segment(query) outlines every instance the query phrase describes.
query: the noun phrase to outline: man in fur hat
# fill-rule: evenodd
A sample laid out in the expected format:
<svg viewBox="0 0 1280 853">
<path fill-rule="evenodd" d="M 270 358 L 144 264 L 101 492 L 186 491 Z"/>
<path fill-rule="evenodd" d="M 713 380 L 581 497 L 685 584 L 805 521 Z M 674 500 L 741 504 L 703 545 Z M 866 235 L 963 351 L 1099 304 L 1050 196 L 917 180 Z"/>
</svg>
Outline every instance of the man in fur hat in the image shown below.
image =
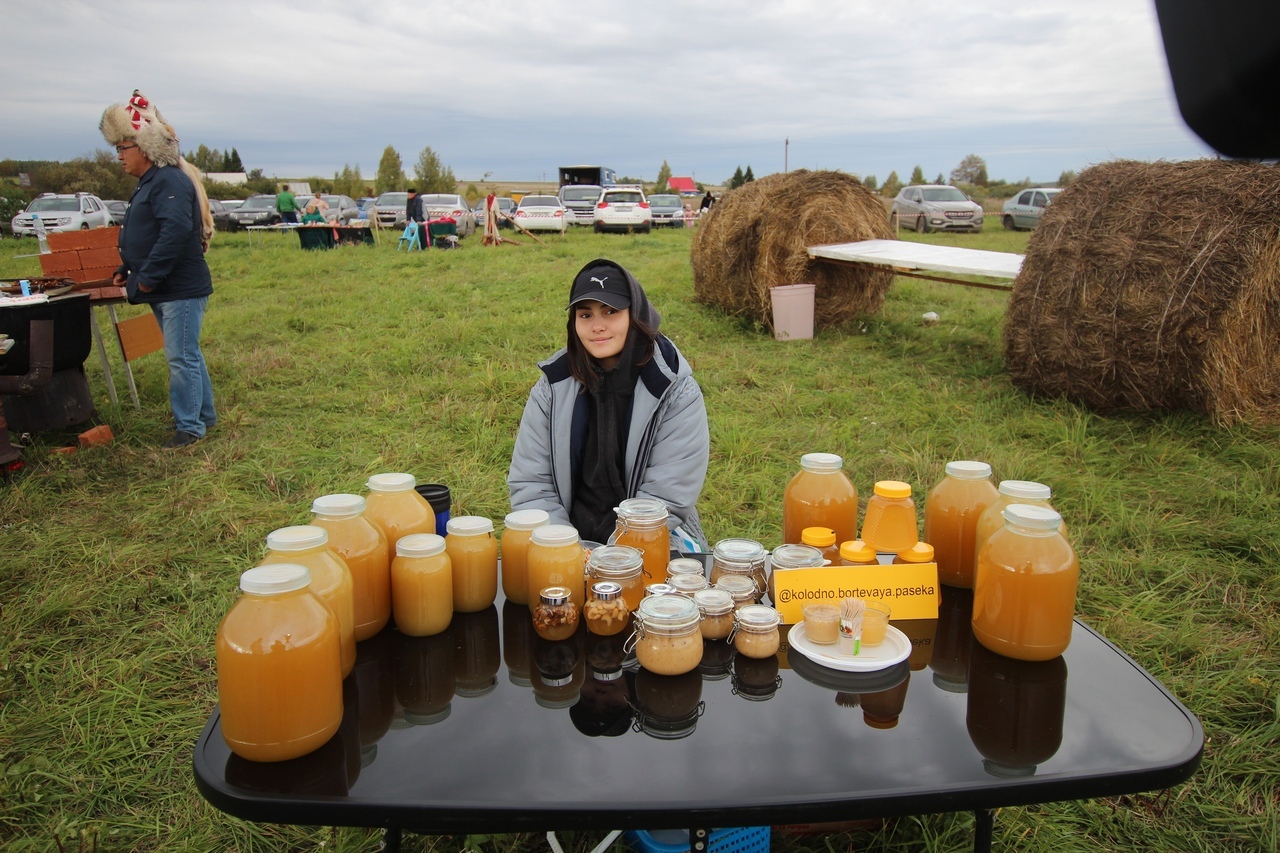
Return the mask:
<svg viewBox="0 0 1280 853">
<path fill-rule="evenodd" d="M 114 146 L 125 172 L 139 179 L 123 223 L 118 244 L 122 261 L 113 278 L 113 284 L 126 287 L 130 303 L 149 304 L 160 326 L 170 375 L 170 400 L 175 422 L 175 434 L 163 447 L 171 450 L 198 442 L 216 422 L 213 393 L 199 338 L 203 318 L 213 286 L 204 254 L 214 233 L 211 212 L 198 171 L 181 157 L 177 135 L 148 100 L 136 89 L 127 104 L 114 104 L 104 111 L 99 128 L 107 142 Z"/>
</svg>

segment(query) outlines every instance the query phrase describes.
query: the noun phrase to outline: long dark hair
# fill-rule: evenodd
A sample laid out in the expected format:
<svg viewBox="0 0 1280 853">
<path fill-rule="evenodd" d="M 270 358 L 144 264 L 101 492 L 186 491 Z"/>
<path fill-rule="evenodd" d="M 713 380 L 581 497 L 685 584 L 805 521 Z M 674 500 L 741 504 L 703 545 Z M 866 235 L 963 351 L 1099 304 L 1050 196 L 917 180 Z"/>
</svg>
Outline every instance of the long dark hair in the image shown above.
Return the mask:
<svg viewBox="0 0 1280 853">
<path fill-rule="evenodd" d="M 567 354 L 571 375 L 589 390 L 593 389 L 599 381 L 599 372 L 598 361 L 585 350 L 576 331 L 576 305 L 568 311 L 567 330 Z M 648 325 L 632 311 L 629 318 L 629 328 L 625 349 L 631 352 L 633 366 L 639 367 L 651 360 L 658 331 Z"/>
</svg>

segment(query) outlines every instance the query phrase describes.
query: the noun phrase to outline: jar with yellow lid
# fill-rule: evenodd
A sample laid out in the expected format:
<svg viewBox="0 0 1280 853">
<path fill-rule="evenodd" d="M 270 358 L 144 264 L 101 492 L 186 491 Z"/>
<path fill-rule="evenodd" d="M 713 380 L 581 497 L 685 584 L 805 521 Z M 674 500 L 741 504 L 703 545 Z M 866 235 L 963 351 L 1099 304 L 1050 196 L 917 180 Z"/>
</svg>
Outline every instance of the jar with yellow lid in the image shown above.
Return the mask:
<svg viewBox="0 0 1280 853">
<path fill-rule="evenodd" d="M 670 534 L 668 528 L 669 509 L 662 500 L 651 498 L 630 498 L 622 501 L 616 509 L 617 515 L 616 529 L 608 544 L 629 546 L 638 549 L 643 555 L 644 574 L 648 583 L 665 583 L 667 565 L 670 559 Z"/>
<path fill-rule="evenodd" d="M 751 578 L 757 587 L 757 598 L 767 590 L 766 563 L 767 551 L 758 541 L 742 538 L 719 540 L 713 548 L 713 562 L 708 583 L 714 587 L 718 580 L 727 575 L 739 575 Z"/>
<path fill-rule="evenodd" d="M 901 481 L 883 480 L 875 484 L 873 494 L 868 501 L 862 528 L 861 537 L 865 543 L 879 552 L 895 553 L 909 549 L 919 540 L 919 530 L 911 485 Z"/>
<path fill-rule="evenodd" d="M 878 561 L 876 551 L 861 540 L 852 540 L 840 544 L 840 564 L 844 566 L 863 566 L 878 565 Z"/>
<path fill-rule="evenodd" d="M 770 601 L 777 602 L 776 586 L 775 582 L 778 572 L 790 569 L 809 568 L 821 568 L 824 564 L 824 558 L 819 550 L 811 546 L 800 544 L 783 544 L 774 549 L 771 555 L 771 572 L 768 579 L 768 589 Z"/>
<path fill-rule="evenodd" d="M 611 636 L 619 633 L 629 624 L 631 609 L 624 595 L 622 585 L 613 581 L 599 581 L 592 584 L 582 611 L 582 617 L 589 632 L 601 636 Z"/>
<path fill-rule="evenodd" d="M 633 649 L 641 666 L 653 673 L 661 675 L 680 675 L 695 670 L 703 654 L 703 640 L 700 630 L 701 617 L 698 608 L 691 599 L 678 595 L 660 595 L 645 597 L 636 613 L 635 630 L 628 643 L 627 651 Z"/>
<path fill-rule="evenodd" d="M 354 595 L 353 579 L 345 562 L 328 544 L 328 533 L 324 528 L 313 525 L 299 525 L 277 529 L 269 534 L 266 541 L 268 552 L 261 562 L 261 566 L 276 564 L 298 564 L 308 569 L 311 591 L 332 608 L 338 623 L 343 678 L 350 674 L 355 665 L 356 655 Z"/>
<path fill-rule="evenodd" d="M 822 554 L 827 565 L 838 564 L 840 554 L 835 530 L 824 527 L 807 527 L 802 531 L 801 544 L 817 548 Z"/>
<path fill-rule="evenodd" d="M 740 608 L 735 612 L 734 623 L 733 642 L 738 653 L 752 658 L 763 659 L 777 654 L 781 640 L 779 631 L 780 615 L 777 610 L 766 605 L 752 604 Z"/>
<path fill-rule="evenodd" d="M 701 615 L 700 630 L 705 640 L 726 640 L 732 632 L 734 619 L 735 603 L 731 594 L 725 590 L 716 588 L 709 588 L 695 592 L 692 598 Z"/>
<path fill-rule="evenodd" d="M 920 541 L 907 550 L 897 553 L 891 563 L 896 564 L 917 564 L 935 562 L 935 549 L 933 545 Z"/>
<path fill-rule="evenodd" d="M 725 575 L 715 582 L 714 587 L 729 593 L 734 602 L 735 609 L 747 605 L 756 603 L 759 599 L 758 591 L 754 581 L 750 578 L 737 575 Z"/>
<path fill-rule="evenodd" d="M 618 584 L 629 611 L 633 611 L 638 608 L 641 600 L 644 596 L 643 555 L 637 548 L 623 545 L 605 545 L 593 549 L 587 558 L 585 571 L 588 581 L 611 581 Z"/>
</svg>

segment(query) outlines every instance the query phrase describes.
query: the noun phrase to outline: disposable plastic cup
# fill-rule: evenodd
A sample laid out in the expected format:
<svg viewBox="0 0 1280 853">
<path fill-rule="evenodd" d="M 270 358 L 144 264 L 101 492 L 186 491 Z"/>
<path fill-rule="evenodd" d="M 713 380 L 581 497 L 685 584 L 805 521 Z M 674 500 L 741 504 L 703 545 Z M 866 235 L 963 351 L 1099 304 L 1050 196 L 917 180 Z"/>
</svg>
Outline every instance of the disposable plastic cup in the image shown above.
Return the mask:
<svg viewBox="0 0 1280 853">
<path fill-rule="evenodd" d="M 863 615 L 861 639 L 861 646 L 876 646 L 883 642 L 887 631 L 891 610 L 887 604 L 877 601 L 867 602 Z"/>
<path fill-rule="evenodd" d="M 825 645 L 836 643 L 839 632 L 839 621 L 840 613 L 839 608 L 828 604 L 808 604 L 803 609 L 803 614 L 806 637 L 811 643 Z"/>
</svg>

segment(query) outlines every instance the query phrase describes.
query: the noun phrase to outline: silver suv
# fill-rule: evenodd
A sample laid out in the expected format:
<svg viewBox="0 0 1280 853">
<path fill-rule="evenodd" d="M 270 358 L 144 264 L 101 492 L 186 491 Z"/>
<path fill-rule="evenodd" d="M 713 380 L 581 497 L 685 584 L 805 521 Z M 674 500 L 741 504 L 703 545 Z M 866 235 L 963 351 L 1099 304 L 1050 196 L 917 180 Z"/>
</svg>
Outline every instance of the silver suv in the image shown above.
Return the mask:
<svg viewBox="0 0 1280 853">
<path fill-rule="evenodd" d="M 111 224 L 111 215 L 100 198 L 88 193 L 60 194 L 44 193 L 30 202 L 25 210 L 12 218 L 11 224 L 14 237 L 35 236 L 36 232 L 33 217 L 38 216 L 46 231 L 62 232 L 105 227 Z"/>
<path fill-rule="evenodd" d="M 406 211 L 408 200 L 408 193 L 403 191 L 389 191 L 379 195 L 372 206 L 380 226 L 397 228 L 406 226 Z"/>
<path fill-rule="evenodd" d="M 901 190 L 892 203 L 891 213 L 901 227 L 914 227 L 917 232 L 924 233 L 931 231 L 964 231 L 981 232 L 983 225 L 983 209 L 958 188 L 946 185 L 908 185 Z"/>
</svg>

